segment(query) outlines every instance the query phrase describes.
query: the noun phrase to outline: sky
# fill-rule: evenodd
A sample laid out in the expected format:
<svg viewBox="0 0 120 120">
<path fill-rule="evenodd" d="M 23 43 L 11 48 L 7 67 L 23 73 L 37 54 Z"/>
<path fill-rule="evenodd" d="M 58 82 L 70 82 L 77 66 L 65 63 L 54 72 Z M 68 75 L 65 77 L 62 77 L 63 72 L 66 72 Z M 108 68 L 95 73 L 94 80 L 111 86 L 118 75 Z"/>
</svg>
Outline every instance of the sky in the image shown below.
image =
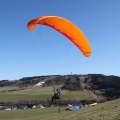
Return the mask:
<svg viewBox="0 0 120 120">
<path fill-rule="evenodd" d="M 0 65 L 0 80 L 13 80 L 20 79 L 24 77 L 40 76 L 45 75 L 57 75 L 80 74 L 96 74 L 113 75 L 120 76 L 120 22 L 120 0 L 8 0 L 1 0 L 0 3 Z M 47 26 L 39 25 L 32 31 L 27 30 L 27 23 L 31 20 L 38 17 L 43 16 L 52 16 L 59 16 L 67 19 L 81 29 L 84 34 L 87 38 L 90 44 L 92 49 L 92 53 L 90 57 L 84 57 L 77 47 L 69 40 L 61 34 L 53 29 Z"/>
</svg>

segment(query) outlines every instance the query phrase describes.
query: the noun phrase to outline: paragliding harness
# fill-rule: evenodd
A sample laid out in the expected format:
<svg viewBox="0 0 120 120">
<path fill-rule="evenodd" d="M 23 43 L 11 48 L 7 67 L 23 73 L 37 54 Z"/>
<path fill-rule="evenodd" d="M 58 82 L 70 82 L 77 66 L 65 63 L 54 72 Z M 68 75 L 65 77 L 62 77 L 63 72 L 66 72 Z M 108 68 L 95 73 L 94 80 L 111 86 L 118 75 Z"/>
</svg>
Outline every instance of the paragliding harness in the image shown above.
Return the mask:
<svg viewBox="0 0 120 120">
<path fill-rule="evenodd" d="M 51 101 L 53 104 L 53 101 L 56 105 L 56 99 L 60 99 L 60 90 L 58 89 L 55 90 L 54 88 L 54 96 L 53 96 Z"/>
</svg>

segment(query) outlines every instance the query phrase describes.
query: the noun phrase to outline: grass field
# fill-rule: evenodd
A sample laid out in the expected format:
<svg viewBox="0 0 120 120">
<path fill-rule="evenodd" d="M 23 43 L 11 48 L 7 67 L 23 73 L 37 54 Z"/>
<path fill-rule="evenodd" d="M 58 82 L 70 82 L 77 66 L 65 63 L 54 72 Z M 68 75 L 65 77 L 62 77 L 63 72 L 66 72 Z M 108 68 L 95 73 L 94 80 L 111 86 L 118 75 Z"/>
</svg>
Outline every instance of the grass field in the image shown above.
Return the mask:
<svg viewBox="0 0 120 120">
<path fill-rule="evenodd" d="M 65 109 L 69 106 L 64 107 L 60 107 L 60 114 L 58 111 L 58 107 L 51 107 L 35 109 L 28 109 L 22 110 L 24 109 L 16 110 L 9 110 L 11 111 L 5 110 L 1 110 L 0 113 L 0 120 L 43 120 L 120 120 L 120 99 L 117 100 L 100 103 L 95 106 L 87 107 L 82 107 L 80 110 L 76 111 L 65 111 Z M 26 101 L 30 101 L 35 100 L 39 101 L 46 100 L 50 100 L 53 94 L 53 87 L 51 86 L 49 87 L 30 87 L 22 89 L 21 88 L 13 87 L 4 87 L 0 88 L 0 102 L 4 101 L 9 102 L 13 102 L 15 103 L 23 100 Z M 61 90 L 61 100 L 67 100 L 71 99 L 72 100 L 76 100 L 80 101 L 81 100 L 86 99 L 90 100 L 97 99 L 96 95 L 91 92 L 87 90 L 79 91 L 75 91 Z M 56 86 L 56 88 L 59 88 L 61 86 Z"/>
<path fill-rule="evenodd" d="M 53 107 L 37 109 L 32 109 L 18 110 L 14 110 L 8 111 L 4 110 L 0 111 L 0 120 L 120 120 L 120 99 L 117 100 L 111 101 L 110 101 L 102 103 L 97 104 L 99 105 L 88 107 L 82 107 L 80 110 L 76 111 L 65 111 L 66 107 L 60 107 L 61 111 L 59 114 L 58 110 L 58 107 Z"/>
<path fill-rule="evenodd" d="M 14 88 L 10 87 L 0 88 L 0 102 L 14 102 L 16 103 L 20 101 L 42 101 L 51 100 L 51 98 L 53 95 L 53 86 L 49 86 L 51 87 L 30 87 L 23 89 L 12 87 Z M 96 99 L 96 96 L 91 93 L 91 92 L 87 90 L 79 91 L 75 91 L 61 90 L 61 100 L 75 100 L 79 101 L 85 99 L 91 100 Z M 60 87 L 61 86 L 56 86 L 56 88 Z M 16 91 L 13 90 L 15 89 Z"/>
</svg>

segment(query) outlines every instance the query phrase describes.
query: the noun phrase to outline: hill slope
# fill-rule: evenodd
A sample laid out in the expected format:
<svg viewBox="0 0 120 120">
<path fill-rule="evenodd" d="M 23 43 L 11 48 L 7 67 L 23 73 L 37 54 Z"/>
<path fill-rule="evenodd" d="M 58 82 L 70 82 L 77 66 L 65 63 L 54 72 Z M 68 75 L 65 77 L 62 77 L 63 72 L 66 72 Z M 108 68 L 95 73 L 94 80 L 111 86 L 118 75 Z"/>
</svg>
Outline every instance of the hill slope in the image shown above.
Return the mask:
<svg viewBox="0 0 120 120">
<path fill-rule="evenodd" d="M 60 107 L 61 111 L 62 112 L 58 113 L 58 107 L 39 109 L 32 109 L 20 110 L 4 111 L 0 111 L 0 120 L 39 120 L 37 119 L 42 120 L 120 120 L 120 99 L 117 99 L 117 100 L 101 103 L 97 104 L 99 105 L 88 107 L 83 107 L 79 110 L 77 111 L 65 111 L 65 107 Z"/>
<path fill-rule="evenodd" d="M 67 93 L 66 95 L 62 93 L 64 99 L 69 99 L 69 96 L 72 91 L 78 91 L 80 94 L 85 92 L 83 91 L 85 91 L 89 92 L 93 98 L 100 102 L 103 101 L 107 100 L 111 100 L 115 99 L 120 98 L 120 77 L 114 76 L 107 76 L 99 74 L 90 74 L 86 75 L 54 75 L 29 77 L 25 77 L 18 80 L 11 81 L 7 80 L 4 80 L 0 81 L 0 94 L 2 99 L 1 99 L 2 101 L 9 100 L 10 97 L 11 99 L 14 93 L 14 96 L 17 96 L 17 101 L 21 100 L 23 101 L 25 100 L 30 101 L 26 98 L 31 98 L 31 94 L 34 93 L 34 95 L 38 92 L 37 96 L 34 96 L 33 95 L 31 100 L 40 100 L 39 97 L 47 99 L 50 98 L 51 95 L 53 95 L 53 87 L 58 88 L 55 86 L 59 86 L 59 88 L 63 91 L 67 91 Z M 79 96 L 80 97 L 79 93 L 78 95 L 74 94 L 70 99 L 74 99 Z M 33 89 L 36 85 L 40 88 L 37 89 Z M 47 89 L 45 92 L 41 92 L 41 90 L 43 87 L 43 90 Z M 48 90 L 48 86 L 49 87 L 51 87 L 51 90 Z M 87 98 L 90 98 L 88 95 Z M 6 95 L 7 99 L 5 97 Z M 37 85 L 39 84 L 40 86 Z M 42 95 L 44 94 L 45 96 Z M 23 97 L 26 96 L 28 97 Z M 31 93 L 30 91 L 31 89 Z M 82 90 L 83 92 L 81 92 Z M 25 93 L 22 93 L 23 92 Z M 19 98 L 21 99 L 18 99 Z"/>
</svg>

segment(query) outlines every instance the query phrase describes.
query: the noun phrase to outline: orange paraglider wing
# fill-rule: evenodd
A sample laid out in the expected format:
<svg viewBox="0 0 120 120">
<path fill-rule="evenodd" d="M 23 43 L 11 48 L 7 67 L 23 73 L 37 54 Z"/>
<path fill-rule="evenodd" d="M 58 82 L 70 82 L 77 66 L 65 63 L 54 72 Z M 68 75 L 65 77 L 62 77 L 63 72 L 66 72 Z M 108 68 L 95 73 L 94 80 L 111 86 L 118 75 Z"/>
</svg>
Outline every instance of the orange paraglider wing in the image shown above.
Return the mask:
<svg viewBox="0 0 120 120">
<path fill-rule="evenodd" d="M 56 16 L 44 16 L 42 17 L 36 18 L 32 20 L 27 24 L 27 28 L 30 30 L 34 30 L 34 29 L 36 26 L 36 24 L 40 24 L 52 27 L 53 28 L 64 35 L 65 36 L 70 40 L 80 49 L 84 56 L 89 57 L 91 54 L 91 48 L 89 43 L 87 39 L 80 29 L 71 22 L 69 21 L 64 18 Z"/>
</svg>

